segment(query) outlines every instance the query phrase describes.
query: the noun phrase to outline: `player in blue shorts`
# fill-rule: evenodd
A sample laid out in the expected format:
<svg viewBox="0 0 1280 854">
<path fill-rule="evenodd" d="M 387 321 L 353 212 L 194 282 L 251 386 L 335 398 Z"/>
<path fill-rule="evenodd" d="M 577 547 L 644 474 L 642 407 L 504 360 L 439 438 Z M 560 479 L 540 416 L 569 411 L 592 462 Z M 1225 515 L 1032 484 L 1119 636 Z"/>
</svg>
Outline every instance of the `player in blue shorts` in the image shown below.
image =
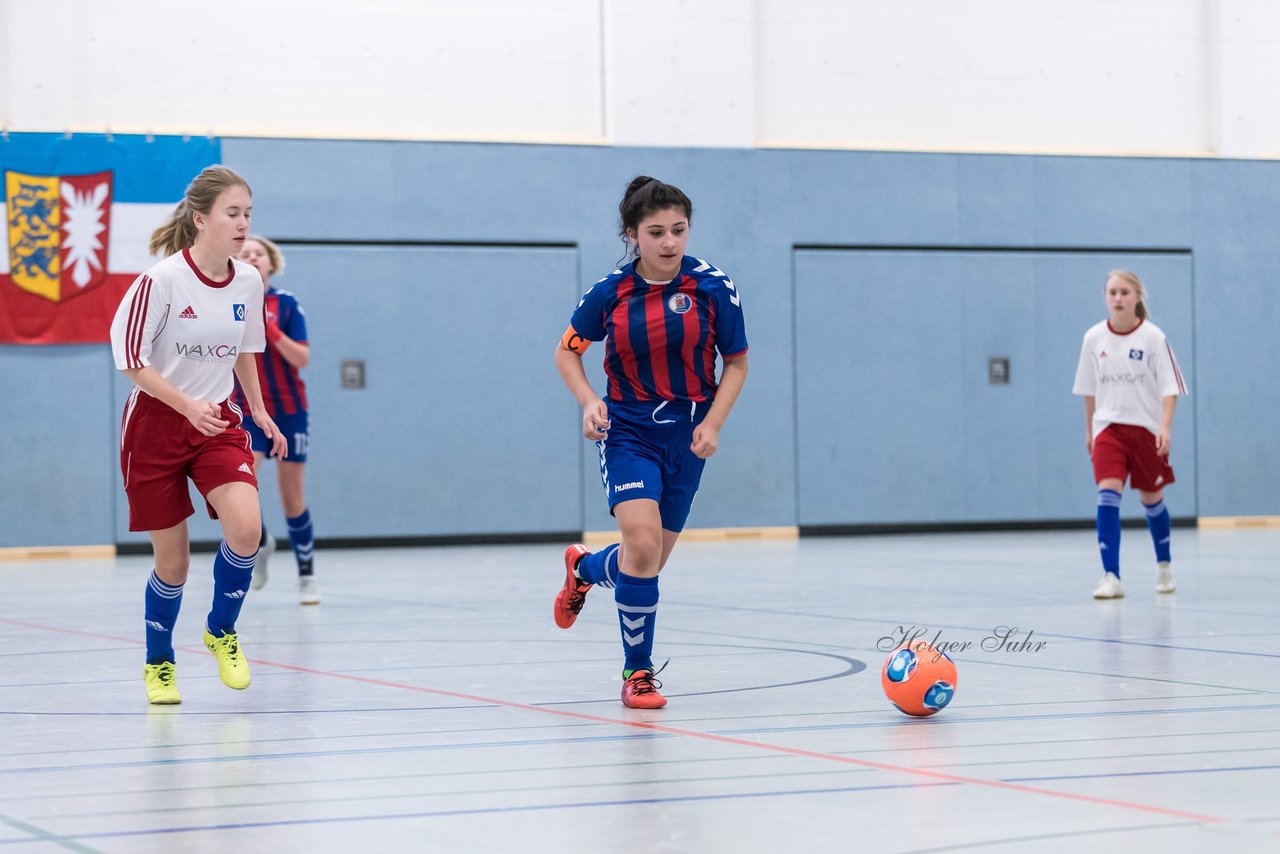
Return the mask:
<svg viewBox="0 0 1280 854">
<path fill-rule="evenodd" d="M 556 351 L 556 369 L 583 409 L 583 435 L 598 445 L 602 482 L 622 540 L 594 554 L 578 543 L 565 551 L 566 579 L 554 603 L 554 619 L 561 629 L 573 625 L 593 584 L 614 589 L 625 658 L 621 702 L 631 708 L 660 708 L 666 704 L 655 678 L 652 654 L 658 597 L 658 577 L 683 529 L 707 459 L 717 451 L 719 434 L 746 380 L 748 347 L 739 295 L 730 277 L 709 263 L 684 254 L 692 215 L 692 203 L 680 189 L 644 175 L 631 181 L 620 204 L 621 232 L 633 259 L 593 285 L 580 302 Z M 591 342 L 605 340 L 606 397 L 598 398 L 586 376 L 581 357 Z M 717 352 L 724 363 L 718 383 L 714 372 Z"/>
<path fill-rule="evenodd" d="M 245 242 L 239 258 L 257 269 L 266 288 L 265 299 L 267 347 L 257 358 L 259 382 L 267 409 L 288 442 L 288 458 L 279 460 L 278 483 L 292 546 L 298 566 L 300 603 L 304 605 L 319 604 L 320 598 L 314 576 L 314 530 L 304 491 L 304 475 L 309 443 L 309 413 L 305 385 L 299 372 L 309 364 L 309 347 L 305 315 L 295 295 L 270 285 L 271 277 L 282 272 L 285 265 L 283 253 L 272 240 L 252 234 Z M 261 589 L 268 580 L 268 561 L 277 546 L 264 521 L 258 559 L 254 568 L 252 589 Z M 256 470 L 260 470 L 268 444 L 261 430 L 255 426 L 249 429 Z M 237 384 L 235 393 L 237 401 L 242 392 Z"/>
</svg>

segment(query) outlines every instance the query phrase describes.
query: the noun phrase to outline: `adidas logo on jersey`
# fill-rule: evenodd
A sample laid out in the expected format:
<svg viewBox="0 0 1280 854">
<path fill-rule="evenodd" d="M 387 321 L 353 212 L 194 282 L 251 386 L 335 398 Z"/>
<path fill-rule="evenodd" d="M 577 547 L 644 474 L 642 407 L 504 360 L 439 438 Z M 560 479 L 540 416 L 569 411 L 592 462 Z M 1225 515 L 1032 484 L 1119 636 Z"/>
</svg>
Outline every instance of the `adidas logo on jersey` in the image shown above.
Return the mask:
<svg viewBox="0 0 1280 854">
<path fill-rule="evenodd" d="M 197 319 L 197 315 L 190 304 L 179 315 L 179 319 Z"/>
<path fill-rule="evenodd" d="M 237 470 L 253 475 L 253 471 L 248 463 L 241 463 Z"/>
</svg>

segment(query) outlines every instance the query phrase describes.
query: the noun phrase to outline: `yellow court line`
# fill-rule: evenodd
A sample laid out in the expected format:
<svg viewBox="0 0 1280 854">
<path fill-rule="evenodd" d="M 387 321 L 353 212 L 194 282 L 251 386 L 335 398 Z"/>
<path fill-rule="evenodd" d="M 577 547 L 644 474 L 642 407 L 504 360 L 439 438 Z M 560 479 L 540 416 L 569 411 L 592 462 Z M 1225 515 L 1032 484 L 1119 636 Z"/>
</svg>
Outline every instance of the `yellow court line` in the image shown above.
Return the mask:
<svg viewBox="0 0 1280 854">
<path fill-rule="evenodd" d="M 1280 528 L 1280 516 L 1225 516 L 1223 517 L 1199 517 L 1197 521 L 1198 528 L 1205 530 L 1224 530 L 1274 528 Z"/>
<path fill-rule="evenodd" d="M 50 560 L 67 559 L 115 559 L 117 548 L 113 545 L 85 545 L 83 546 L 48 546 L 0 548 L 0 561 Z"/>
<path fill-rule="evenodd" d="M 687 529 L 681 534 L 681 542 L 708 542 L 750 540 L 793 540 L 799 538 L 799 530 L 797 526 L 778 526 L 774 527 L 697 528 Z M 583 543 L 588 546 L 597 545 L 606 545 L 619 541 L 618 531 L 588 531 L 583 534 Z"/>
</svg>

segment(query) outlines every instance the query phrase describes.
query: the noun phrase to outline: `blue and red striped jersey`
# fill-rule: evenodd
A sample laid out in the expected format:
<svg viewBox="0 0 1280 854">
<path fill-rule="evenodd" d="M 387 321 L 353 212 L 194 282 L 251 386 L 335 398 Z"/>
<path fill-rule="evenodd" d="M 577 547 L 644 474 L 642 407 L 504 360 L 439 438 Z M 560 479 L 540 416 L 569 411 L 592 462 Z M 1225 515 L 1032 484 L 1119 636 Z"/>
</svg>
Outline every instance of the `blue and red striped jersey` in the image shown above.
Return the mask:
<svg viewBox="0 0 1280 854">
<path fill-rule="evenodd" d="M 677 401 L 711 401 L 716 390 L 715 361 L 717 352 L 726 357 L 743 353 L 748 349 L 739 293 L 729 276 L 702 259 L 684 256 L 678 277 L 666 283 L 650 283 L 636 273 L 633 261 L 594 284 L 579 303 L 571 318 L 572 329 L 582 338 L 592 341 L 607 340 L 604 365 L 608 380 L 607 398 L 618 401 L 672 400 Z"/>
<path fill-rule="evenodd" d="M 264 352 L 256 355 L 259 382 L 267 412 L 272 417 L 294 414 L 308 409 L 305 385 L 298 370 L 282 357 L 272 345 L 268 344 Z M 308 341 L 304 313 L 295 294 L 268 286 L 264 306 L 268 324 L 276 324 L 284 335 L 297 342 L 304 343 Z M 237 380 L 233 400 L 247 412 L 247 402 Z"/>
</svg>

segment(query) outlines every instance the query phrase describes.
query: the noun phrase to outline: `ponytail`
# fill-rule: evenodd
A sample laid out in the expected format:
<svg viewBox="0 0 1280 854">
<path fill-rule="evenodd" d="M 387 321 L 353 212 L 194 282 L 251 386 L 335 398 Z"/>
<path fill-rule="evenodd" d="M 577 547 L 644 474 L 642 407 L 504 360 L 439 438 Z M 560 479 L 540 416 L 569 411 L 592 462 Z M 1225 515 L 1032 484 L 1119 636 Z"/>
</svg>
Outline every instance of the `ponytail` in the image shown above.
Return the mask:
<svg viewBox="0 0 1280 854">
<path fill-rule="evenodd" d="M 153 232 L 149 244 L 149 250 L 152 255 L 170 256 L 193 245 L 199 234 L 192 215 L 195 211 L 207 215 L 222 192 L 234 186 L 242 186 L 252 194 L 246 180 L 230 169 L 221 165 L 211 165 L 194 178 L 185 191 L 183 200 L 179 203 L 167 221 Z"/>
<path fill-rule="evenodd" d="M 186 197 L 176 207 L 167 221 L 152 233 L 149 245 L 149 251 L 152 256 L 167 257 L 193 245 L 198 232 L 188 207 Z"/>
</svg>

